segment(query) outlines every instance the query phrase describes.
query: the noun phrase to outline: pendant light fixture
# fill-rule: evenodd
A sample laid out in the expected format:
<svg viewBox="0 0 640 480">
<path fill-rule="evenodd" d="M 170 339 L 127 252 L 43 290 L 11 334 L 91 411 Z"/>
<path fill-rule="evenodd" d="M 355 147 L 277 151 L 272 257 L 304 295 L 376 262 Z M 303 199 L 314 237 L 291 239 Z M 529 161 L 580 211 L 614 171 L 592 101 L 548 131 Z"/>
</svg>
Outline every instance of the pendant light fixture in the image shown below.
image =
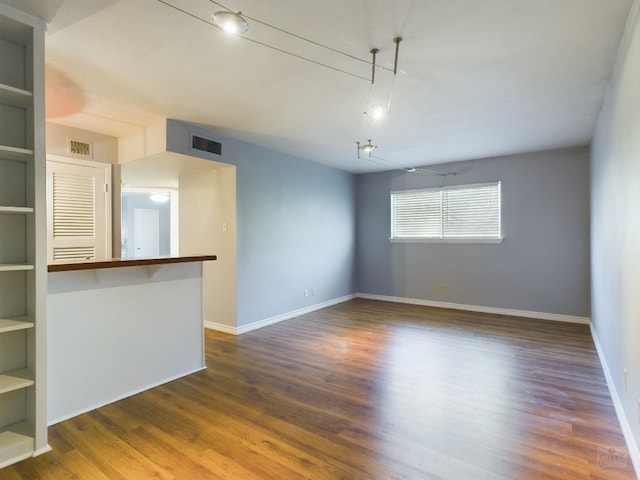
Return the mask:
<svg viewBox="0 0 640 480">
<path fill-rule="evenodd" d="M 244 17 L 242 17 L 241 12 L 236 13 L 229 11 L 217 11 L 212 16 L 213 24 L 226 32 L 233 34 L 244 33 L 249 29 L 248 23 Z"/>
<path fill-rule="evenodd" d="M 373 152 L 377 147 L 377 146 L 372 144 L 372 139 L 368 139 L 367 143 L 362 145 L 361 145 L 360 141 L 356 142 L 357 146 L 357 154 L 358 160 L 360 157 L 360 153 L 361 149 L 367 156 L 371 157 Z"/>
<path fill-rule="evenodd" d="M 376 122 L 383 119 L 386 115 L 386 111 L 384 107 L 380 104 L 371 104 L 366 108 L 365 114 L 371 121 Z"/>
<path fill-rule="evenodd" d="M 393 75 L 389 97 L 386 108 L 380 104 L 370 104 L 368 99 L 367 102 L 367 106 L 364 112 L 365 117 L 372 122 L 376 122 L 381 120 L 390 112 L 394 84 L 396 79 L 399 54 L 399 45 L 402 40 L 402 37 L 395 37 L 393 40 L 395 44 L 395 54 L 393 71 Z M 375 82 L 376 65 L 376 56 L 379 51 L 376 47 L 369 52 L 372 54 L 372 64 L 371 85 L 369 95 L 369 99 L 371 96 L 371 91 L 373 90 L 373 86 Z"/>
</svg>

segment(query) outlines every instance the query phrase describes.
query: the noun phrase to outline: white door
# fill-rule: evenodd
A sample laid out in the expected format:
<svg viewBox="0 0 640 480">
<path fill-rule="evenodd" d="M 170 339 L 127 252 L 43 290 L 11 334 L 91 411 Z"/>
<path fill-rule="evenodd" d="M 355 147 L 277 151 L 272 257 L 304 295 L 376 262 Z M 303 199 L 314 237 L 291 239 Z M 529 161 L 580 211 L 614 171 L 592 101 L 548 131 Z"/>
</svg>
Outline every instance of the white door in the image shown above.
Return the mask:
<svg viewBox="0 0 640 480">
<path fill-rule="evenodd" d="M 103 260 L 111 256 L 110 199 L 110 165 L 93 163 L 82 164 L 69 160 L 47 161 L 47 205 L 48 231 L 47 254 L 49 263 L 83 260 Z"/>
<path fill-rule="evenodd" d="M 134 208 L 134 247 L 135 245 L 134 257 L 142 258 L 159 257 L 159 211 L 154 209 L 144 209 Z"/>
</svg>

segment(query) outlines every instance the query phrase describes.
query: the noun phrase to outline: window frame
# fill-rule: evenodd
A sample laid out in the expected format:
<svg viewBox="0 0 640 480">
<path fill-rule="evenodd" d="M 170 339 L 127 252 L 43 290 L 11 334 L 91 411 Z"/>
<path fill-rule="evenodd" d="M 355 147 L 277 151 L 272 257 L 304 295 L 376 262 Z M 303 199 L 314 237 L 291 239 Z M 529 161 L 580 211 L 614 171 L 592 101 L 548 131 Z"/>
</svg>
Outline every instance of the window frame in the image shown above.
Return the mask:
<svg viewBox="0 0 640 480">
<path fill-rule="evenodd" d="M 390 230 L 389 241 L 392 243 L 474 243 L 478 244 L 487 243 L 501 243 L 504 238 L 502 223 L 502 194 L 501 181 L 432 187 L 416 189 L 398 190 L 392 190 L 390 193 Z M 445 207 L 443 199 L 443 192 L 453 190 L 470 189 L 490 186 L 497 186 L 499 203 L 498 210 L 498 229 L 499 231 L 497 236 L 445 236 L 443 232 L 443 222 Z M 414 193 L 427 192 L 431 193 L 436 192 L 440 193 L 440 237 L 394 237 L 394 195 L 409 192 Z"/>
</svg>

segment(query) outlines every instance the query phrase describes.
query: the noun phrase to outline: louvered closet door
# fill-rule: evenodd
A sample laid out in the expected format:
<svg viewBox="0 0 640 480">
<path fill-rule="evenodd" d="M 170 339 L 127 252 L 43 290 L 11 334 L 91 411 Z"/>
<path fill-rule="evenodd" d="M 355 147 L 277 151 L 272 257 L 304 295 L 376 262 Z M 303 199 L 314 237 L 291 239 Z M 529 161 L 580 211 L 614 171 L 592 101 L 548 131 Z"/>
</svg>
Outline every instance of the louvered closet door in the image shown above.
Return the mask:
<svg viewBox="0 0 640 480">
<path fill-rule="evenodd" d="M 107 256 L 107 225 L 106 208 L 107 194 L 105 169 L 86 166 L 47 161 L 48 227 L 49 234 L 48 245 L 48 263 L 63 263 L 84 260 L 104 260 Z"/>
</svg>

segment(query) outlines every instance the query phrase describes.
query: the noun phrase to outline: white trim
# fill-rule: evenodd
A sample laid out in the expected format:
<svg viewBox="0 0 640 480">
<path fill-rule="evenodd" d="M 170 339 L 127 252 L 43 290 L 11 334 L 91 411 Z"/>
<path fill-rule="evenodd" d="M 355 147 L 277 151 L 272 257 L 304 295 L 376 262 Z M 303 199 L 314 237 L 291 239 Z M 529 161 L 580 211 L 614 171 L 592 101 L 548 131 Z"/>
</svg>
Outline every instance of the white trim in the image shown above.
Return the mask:
<svg viewBox="0 0 640 480">
<path fill-rule="evenodd" d="M 94 410 L 143 392 L 160 386 L 178 379 L 206 369 L 208 368 L 204 366 L 195 369 L 151 384 L 144 387 L 119 396 L 104 403 L 95 405 L 91 407 L 85 408 L 71 414 L 65 415 L 60 418 L 53 419 L 49 419 L 47 424 L 49 427 L 56 424 Z"/>
<path fill-rule="evenodd" d="M 366 299 L 418 305 L 483 313 L 521 317 L 546 320 L 590 325 L 590 318 L 560 314 L 509 309 L 481 306 L 460 304 L 427 300 L 388 296 L 357 293 L 356 297 Z"/>
<path fill-rule="evenodd" d="M 419 238 L 397 237 L 395 238 L 389 238 L 390 243 L 444 243 L 467 244 L 491 244 L 502 243 L 504 239 L 503 237 L 498 238 L 478 237 L 464 237 L 457 238 L 449 237 L 425 238 L 423 237 Z"/>
<path fill-rule="evenodd" d="M 309 313 L 338 304 L 355 299 L 356 295 L 351 294 L 307 307 L 285 313 L 254 322 L 240 327 L 232 327 L 207 321 L 204 322 L 206 328 L 236 335 L 241 335 L 241 334 L 268 326 Z"/>
<path fill-rule="evenodd" d="M 105 165 L 107 165 L 109 170 L 109 174 L 111 173 L 112 164 L 108 162 L 101 162 L 96 160 L 86 159 L 83 157 L 73 157 L 62 155 L 51 154 L 47 153 L 46 158 L 47 161 L 54 161 L 60 163 L 65 163 L 74 165 L 85 166 L 91 166 L 95 168 L 105 168 Z M 108 178 L 111 179 L 111 174 Z"/>
<path fill-rule="evenodd" d="M 51 446 L 48 443 L 45 447 L 34 451 L 32 455 L 34 457 L 47 453 L 53 450 Z"/>
<path fill-rule="evenodd" d="M 625 440 L 634 469 L 637 477 L 640 478 L 640 451 L 633 435 L 631 426 L 625 414 L 622 402 L 614 383 L 612 375 L 604 354 L 596 332 L 592 325 L 590 325 L 591 335 L 601 364 L 603 369 L 607 384 L 613 403 Z"/>
<path fill-rule="evenodd" d="M 204 328 L 230 334 L 237 335 L 236 327 L 226 325 L 208 321 L 204 321 Z"/>
</svg>

